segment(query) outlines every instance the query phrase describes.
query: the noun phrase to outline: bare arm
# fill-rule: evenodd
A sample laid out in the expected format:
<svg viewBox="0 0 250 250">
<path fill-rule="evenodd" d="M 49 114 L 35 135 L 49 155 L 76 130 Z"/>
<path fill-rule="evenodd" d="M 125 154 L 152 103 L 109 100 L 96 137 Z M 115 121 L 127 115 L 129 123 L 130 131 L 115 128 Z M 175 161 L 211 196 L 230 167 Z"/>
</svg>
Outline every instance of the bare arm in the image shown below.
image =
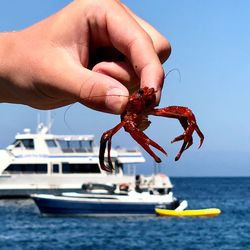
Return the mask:
<svg viewBox="0 0 250 250">
<path fill-rule="evenodd" d="M 121 113 L 127 102 L 126 96 L 136 88 L 145 86 L 152 87 L 158 90 L 158 102 L 164 79 L 164 72 L 161 64 L 166 60 L 170 53 L 170 46 L 167 40 L 151 26 L 138 17 L 118 1 L 114 0 L 76 0 L 50 17 L 32 26 L 17 32 L 0 34 L 0 102 L 20 103 L 40 109 L 50 109 L 78 102 L 97 110 L 114 113 Z"/>
</svg>

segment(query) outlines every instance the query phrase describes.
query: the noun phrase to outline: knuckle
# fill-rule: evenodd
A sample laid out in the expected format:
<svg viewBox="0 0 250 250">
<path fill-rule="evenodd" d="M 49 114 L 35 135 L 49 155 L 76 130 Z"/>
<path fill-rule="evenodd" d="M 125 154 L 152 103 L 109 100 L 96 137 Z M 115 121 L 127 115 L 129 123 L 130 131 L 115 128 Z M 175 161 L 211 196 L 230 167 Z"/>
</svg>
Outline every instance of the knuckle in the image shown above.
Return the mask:
<svg viewBox="0 0 250 250">
<path fill-rule="evenodd" d="M 158 54 L 159 57 L 161 62 L 164 63 L 169 57 L 171 53 L 171 45 L 169 41 L 165 38 L 162 38 L 161 46 L 160 46 Z"/>
</svg>

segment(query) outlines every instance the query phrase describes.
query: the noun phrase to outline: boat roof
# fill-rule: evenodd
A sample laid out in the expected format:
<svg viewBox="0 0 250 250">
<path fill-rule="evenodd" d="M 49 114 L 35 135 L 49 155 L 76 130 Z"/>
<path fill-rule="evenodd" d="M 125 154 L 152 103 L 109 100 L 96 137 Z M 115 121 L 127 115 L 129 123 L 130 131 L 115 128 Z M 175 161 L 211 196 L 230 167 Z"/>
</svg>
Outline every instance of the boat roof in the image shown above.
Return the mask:
<svg viewBox="0 0 250 250">
<path fill-rule="evenodd" d="M 95 135 L 62 135 L 46 134 L 47 135 L 42 135 L 45 139 L 55 139 L 68 141 L 73 140 L 80 140 L 93 141 L 95 137 L 93 136 Z M 32 138 L 40 137 L 41 139 L 41 135 L 40 134 L 17 134 L 15 138 L 18 139 L 34 139 Z"/>
<path fill-rule="evenodd" d="M 27 129 L 24 129 L 23 133 L 17 133 L 15 137 L 17 139 L 33 139 L 38 137 L 40 138 L 42 137 L 46 139 L 53 139 L 69 141 L 72 140 L 80 140 L 93 141 L 95 137 L 95 136 L 91 134 L 81 135 L 57 135 L 41 131 L 39 131 L 36 133 L 31 133 L 31 130 L 26 128 Z"/>
</svg>

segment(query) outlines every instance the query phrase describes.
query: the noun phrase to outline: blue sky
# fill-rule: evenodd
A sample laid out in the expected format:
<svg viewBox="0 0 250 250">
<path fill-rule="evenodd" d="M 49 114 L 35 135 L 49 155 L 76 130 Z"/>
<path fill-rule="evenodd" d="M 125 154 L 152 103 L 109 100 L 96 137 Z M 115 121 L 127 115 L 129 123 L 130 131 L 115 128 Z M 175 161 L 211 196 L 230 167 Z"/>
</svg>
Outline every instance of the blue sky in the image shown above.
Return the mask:
<svg viewBox="0 0 250 250">
<path fill-rule="evenodd" d="M 163 65 L 166 72 L 177 67 L 181 74 L 181 82 L 178 73 L 173 72 L 167 76 L 160 106 L 181 105 L 190 107 L 196 115 L 199 125 L 205 136 L 204 146 L 198 150 L 198 137 L 194 135 L 194 144 L 192 148 L 185 152 L 179 162 L 174 162 L 174 158 L 182 144 L 171 145 L 170 141 L 182 132 L 181 127 L 176 120 L 152 117 L 152 125 L 145 133 L 165 148 L 169 155 L 167 158 L 159 153 L 163 161 L 160 167 L 162 171 L 172 176 L 250 176 L 250 117 L 249 113 L 250 101 L 250 20 L 249 13 L 250 1 L 216 0 L 203 1 L 193 0 L 185 1 L 175 0 L 143 0 L 125 0 L 124 3 L 140 16 L 150 23 L 171 41 L 172 49 L 171 58 Z M 59 134 L 95 134 L 97 143 L 102 132 L 112 127 L 119 122 L 119 116 L 95 112 L 77 103 L 69 108 L 61 108 L 53 111 L 52 115 L 54 119 L 53 132 Z M 41 1 L 25 0 L 10 0 L 1 2 L 0 15 L 0 31 L 20 30 L 52 14 L 70 2 L 65 0 L 56 1 L 46 0 Z M 45 111 L 39 111 L 25 106 L 9 104 L 0 104 L 1 119 L 0 128 L 1 133 L 0 148 L 4 147 L 11 143 L 15 134 L 28 127 L 35 131 L 37 123 L 37 115 L 46 116 Z M 113 142 L 114 146 L 136 147 L 136 143 L 122 130 L 114 138 Z M 149 173 L 153 170 L 153 161 L 144 153 L 148 163 L 138 167 L 138 172 Z"/>
</svg>

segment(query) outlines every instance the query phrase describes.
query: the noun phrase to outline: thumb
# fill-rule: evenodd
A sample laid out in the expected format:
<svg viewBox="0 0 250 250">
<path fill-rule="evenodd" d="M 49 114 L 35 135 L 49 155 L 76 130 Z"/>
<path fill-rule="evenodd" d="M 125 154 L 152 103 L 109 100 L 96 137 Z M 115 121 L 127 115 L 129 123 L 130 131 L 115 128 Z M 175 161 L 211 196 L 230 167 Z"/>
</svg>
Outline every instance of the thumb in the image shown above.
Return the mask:
<svg viewBox="0 0 250 250">
<path fill-rule="evenodd" d="M 107 75 L 89 70 L 85 68 L 81 68 L 81 81 L 79 82 L 80 86 L 79 98 L 79 102 L 91 108 L 96 110 L 110 113 L 119 114 L 123 112 L 127 103 L 129 94 L 128 90 L 125 86 L 115 79 Z"/>
</svg>

